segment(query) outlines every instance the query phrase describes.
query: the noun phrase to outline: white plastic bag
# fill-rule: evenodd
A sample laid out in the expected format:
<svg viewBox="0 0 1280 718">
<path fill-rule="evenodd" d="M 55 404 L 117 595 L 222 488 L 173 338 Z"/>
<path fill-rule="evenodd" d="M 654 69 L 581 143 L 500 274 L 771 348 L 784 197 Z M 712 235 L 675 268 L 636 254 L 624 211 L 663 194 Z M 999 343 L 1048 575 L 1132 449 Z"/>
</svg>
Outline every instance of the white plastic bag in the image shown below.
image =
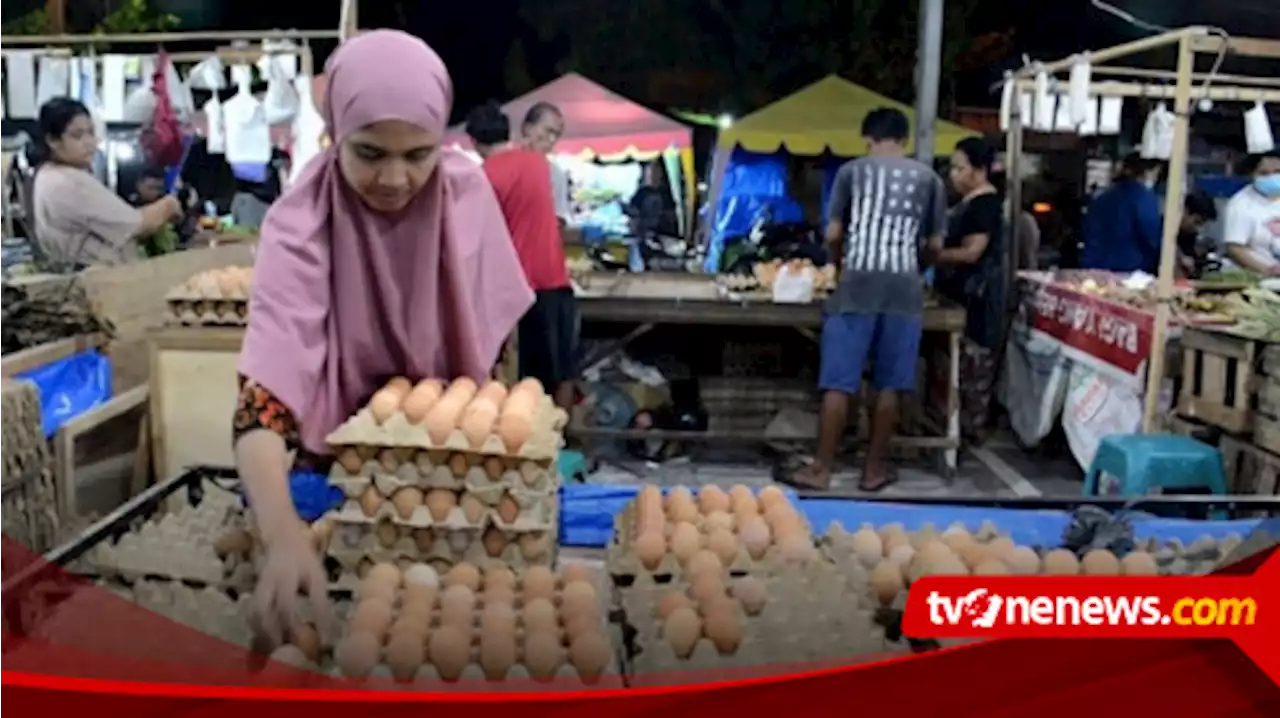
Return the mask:
<svg viewBox="0 0 1280 718">
<path fill-rule="evenodd" d="M 1004 77 L 999 114 L 1000 131 L 1004 132 L 1008 130 L 1010 125 L 1016 89 L 1016 83 L 1011 72 L 1006 71 Z M 1025 122 L 1026 117 L 1020 117 L 1020 121 Z"/>
<path fill-rule="evenodd" d="M 1091 66 L 1086 55 L 1081 55 L 1076 60 L 1071 69 L 1069 83 L 1069 114 L 1072 127 L 1077 128 L 1085 122 L 1088 111 L 1089 92 L 1091 81 Z"/>
<path fill-rule="evenodd" d="M 1266 107 L 1262 102 L 1257 102 L 1253 107 L 1244 112 L 1244 126 L 1247 149 L 1248 154 L 1260 154 L 1270 152 L 1275 149 L 1275 144 Z"/>
<path fill-rule="evenodd" d="M 1071 370 L 1062 420 L 1064 431 L 1073 456 L 1081 467 L 1086 470 L 1092 461 L 1103 438 L 1113 435 L 1133 434 L 1140 430 L 1143 412 L 1142 396 L 1128 385 L 1089 367 L 1076 363 Z"/>
<path fill-rule="evenodd" d="M 810 303 L 813 299 L 815 280 L 815 271 L 813 267 L 806 267 L 797 269 L 788 264 L 784 264 L 777 273 L 772 290 L 772 298 L 775 303 Z"/>
<path fill-rule="evenodd" d="M 1124 98 L 1115 96 L 1108 96 L 1100 98 L 1099 120 L 1096 134 L 1103 135 L 1118 135 L 1121 129 Z"/>
<path fill-rule="evenodd" d="M 1148 116 L 1143 131 L 1140 154 L 1144 159 L 1169 160 L 1172 153 L 1175 116 L 1167 108 L 1164 103 L 1160 103 Z"/>
<path fill-rule="evenodd" d="M 64 57 L 44 56 L 39 59 L 38 66 L 36 101 L 38 105 L 42 106 L 51 99 L 67 95 L 69 91 L 72 58 Z"/>
<path fill-rule="evenodd" d="M 263 58 L 266 69 L 264 74 L 268 81 L 268 86 L 262 102 L 263 108 L 268 124 L 273 125 L 289 122 L 297 115 L 299 108 L 299 97 L 283 63 L 281 56 L 271 55 Z"/>
<path fill-rule="evenodd" d="M 1034 97 L 1034 118 L 1031 124 L 1034 130 L 1044 132 L 1051 132 L 1054 128 L 1056 104 L 1057 97 L 1050 92 L 1048 75 L 1044 71 L 1037 73 L 1035 78 Z"/>
<path fill-rule="evenodd" d="M 262 105 L 252 95 L 247 74 L 239 74 L 239 91 L 223 105 L 226 147 L 225 154 L 228 162 L 234 164 L 265 165 L 271 161 L 272 153 L 269 124 L 266 120 Z"/>
<path fill-rule="evenodd" d="M 216 93 L 204 104 L 202 110 L 206 120 L 206 151 L 212 155 L 224 154 L 226 150 L 225 124 L 222 105 Z"/>
<path fill-rule="evenodd" d="M 154 117 L 157 101 L 153 88 L 153 78 L 155 71 L 155 57 L 140 58 L 140 85 L 129 93 L 124 103 L 122 121 L 129 123 L 146 125 L 151 123 Z"/>
<path fill-rule="evenodd" d="M 325 130 L 324 121 L 315 107 L 311 92 L 312 77 L 300 76 L 293 81 L 299 97 L 299 110 L 293 122 L 292 129 L 293 142 L 290 154 L 290 167 L 289 180 L 291 184 L 298 177 L 308 163 L 321 152 L 321 138 Z"/>
<path fill-rule="evenodd" d="M 188 72 L 187 83 L 190 88 L 209 91 L 220 90 L 226 88 L 225 68 L 219 56 L 211 55 L 198 63 Z"/>
</svg>

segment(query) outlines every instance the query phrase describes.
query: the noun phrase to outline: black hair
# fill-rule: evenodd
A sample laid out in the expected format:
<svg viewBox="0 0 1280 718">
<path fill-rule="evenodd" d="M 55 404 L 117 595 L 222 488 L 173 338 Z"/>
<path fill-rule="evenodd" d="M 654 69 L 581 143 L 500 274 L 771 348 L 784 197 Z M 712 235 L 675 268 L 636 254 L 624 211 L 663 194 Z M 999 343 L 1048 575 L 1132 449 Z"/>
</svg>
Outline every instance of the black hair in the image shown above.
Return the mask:
<svg viewBox="0 0 1280 718">
<path fill-rule="evenodd" d="M 1217 219 L 1217 212 L 1215 203 L 1210 197 L 1202 192 L 1193 192 L 1185 197 L 1184 208 L 1184 214 L 1189 215 L 1195 215 L 1200 217 L 1206 222 L 1211 222 Z"/>
<path fill-rule="evenodd" d="M 50 138 L 59 139 L 66 133 L 68 126 L 79 116 L 91 117 L 88 108 L 78 100 L 66 96 L 51 98 L 41 106 L 38 117 L 39 135 L 35 143 L 36 150 L 33 164 L 42 163 L 51 159 L 53 153 L 49 142 Z"/>
<path fill-rule="evenodd" d="M 1280 150 L 1275 150 L 1263 153 L 1258 153 L 1247 155 L 1240 165 L 1239 170 L 1242 175 L 1253 175 L 1258 169 L 1264 159 L 1280 159 Z"/>
<path fill-rule="evenodd" d="M 884 107 L 873 110 L 867 114 L 862 123 L 861 130 L 862 136 L 870 141 L 878 142 L 887 141 L 905 142 L 908 138 L 910 125 L 908 119 L 904 113 L 894 108 Z"/>
<path fill-rule="evenodd" d="M 1138 152 L 1132 152 L 1122 158 L 1118 176 L 1122 179 L 1130 179 L 1135 180 L 1140 178 L 1152 170 L 1160 167 L 1163 163 L 1159 160 L 1143 158 Z"/>
<path fill-rule="evenodd" d="M 996 158 L 996 150 L 985 140 L 978 137 L 968 137 L 957 143 L 955 150 L 963 154 L 973 168 L 982 170 L 990 174 Z"/>
<path fill-rule="evenodd" d="M 168 178 L 165 168 L 152 165 L 148 165 L 140 170 L 138 177 L 138 181 L 147 180 L 157 180 L 164 181 Z"/>
<path fill-rule="evenodd" d="M 522 123 L 522 127 L 528 127 L 539 122 L 548 114 L 552 114 L 556 116 L 563 117 L 562 113 L 556 105 L 546 102 L 537 102 L 527 112 Z"/>
<path fill-rule="evenodd" d="M 497 102 L 491 101 L 474 109 L 468 114 L 465 125 L 465 131 L 477 145 L 485 145 L 489 146 L 501 144 L 510 140 L 510 121 Z"/>
</svg>

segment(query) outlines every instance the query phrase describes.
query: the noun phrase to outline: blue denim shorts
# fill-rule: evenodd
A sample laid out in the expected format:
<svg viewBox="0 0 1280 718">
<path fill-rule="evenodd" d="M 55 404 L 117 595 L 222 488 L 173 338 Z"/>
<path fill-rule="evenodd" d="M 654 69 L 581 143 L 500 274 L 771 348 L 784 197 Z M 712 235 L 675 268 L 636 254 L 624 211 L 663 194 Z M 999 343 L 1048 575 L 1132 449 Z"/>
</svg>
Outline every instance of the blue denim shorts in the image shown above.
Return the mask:
<svg viewBox="0 0 1280 718">
<path fill-rule="evenodd" d="M 824 391 L 836 391 L 852 394 L 860 393 L 863 373 L 867 360 L 871 359 L 873 383 L 877 389 L 904 392 L 914 391 L 916 387 L 916 369 L 923 326 L 922 316 L 912 314 L 881 314 L 828 314 L 824 319 L 821 337 L 821 355 L 819 388 Z"/>
</svg>

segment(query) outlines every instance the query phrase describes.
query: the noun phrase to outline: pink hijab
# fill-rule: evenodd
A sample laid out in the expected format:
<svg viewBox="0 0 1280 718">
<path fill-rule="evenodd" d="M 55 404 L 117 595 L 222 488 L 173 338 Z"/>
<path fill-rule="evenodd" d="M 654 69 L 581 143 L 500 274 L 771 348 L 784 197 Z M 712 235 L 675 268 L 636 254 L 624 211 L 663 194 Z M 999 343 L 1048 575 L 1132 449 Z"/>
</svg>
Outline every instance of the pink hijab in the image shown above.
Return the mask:
<svg viewBox="0 0 1280 718">
<path fill-rule="evenodd" d="M 452 103 L 452 83 L 442 60 L 423 42 L 399 31 L 382 30 L 365 33 L 342 44 L 326 65 L 329 82 L 323 110 L 333 144 L 307 166 L 294 185 L 271 207 L 261 228 L 249 318 L 238 369 L 280 399 L 298 418 L 304 447 L 314 452 L 326 451 L 325 437 L 393 376 L 482 379 L 490 373 L 506 338 L 533 301 L 496 198 L 480 166 L 445 147 L 434 174 L 407 209 L 392 217 L 367 208 L 346 184 L 338 165 L 338 147 L 346 135 L 372 123 L 391 119 L 409 122 L 444 138 Z"/>
</svg>

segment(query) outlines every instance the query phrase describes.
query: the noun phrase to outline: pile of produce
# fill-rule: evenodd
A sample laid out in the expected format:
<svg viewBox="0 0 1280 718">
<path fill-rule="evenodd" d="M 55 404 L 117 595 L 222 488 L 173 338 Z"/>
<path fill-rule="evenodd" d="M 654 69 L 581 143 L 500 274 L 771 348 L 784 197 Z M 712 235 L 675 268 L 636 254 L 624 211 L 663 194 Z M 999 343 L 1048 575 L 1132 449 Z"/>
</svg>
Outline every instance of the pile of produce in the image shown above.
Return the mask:
<svg viewBox="0 0 1280 718">
<path fill-rule="evenodd" d="M 1238 322 L 1232 330 L 1236 333 L 1269 342 L 1280 341 L 1280 294 L 1266 288 L 1249 288 L 1238 294 L 1229 295 L 1226 300 Z"/>
<path fill-rule="evenodd" d="M 184 325 L 244 325 L 247 321 L 248 305 L 253 275 L 253 267 L 227 267 L 200 272 L 187 279 L 183 284 L 173 288 L 166 296 L 170 321 Z"/>
<path fill-rule="evenodd" d="M 751 275 L 741 274 L 723 274 L 718 276 L 717 282 L 731 291 L 741 292 L 756 291 L 771 292 L 778 275 L 785 265 L 790 272 L 814 272 L 814 294 L 823 295 L 834 290 L 837 281 L 835 265 L 830 263 L 818 268 L 809 259 L 796 259 L 790 260 L 775 259 L 754 264 Z"/>
<path fill-rule="evenodd" d="M 5 284 L 2 289 L 3 311 L 2 331 L 3 339 L 3 353 L 7 354 L 51 342 L 83 335 L 100 334 L 114 336 L 114 328 L 110 321 L 97 312 L 83 287 L 73 279 L 68 285 L 36 292 L 26 288 Z"/>
</svg>

